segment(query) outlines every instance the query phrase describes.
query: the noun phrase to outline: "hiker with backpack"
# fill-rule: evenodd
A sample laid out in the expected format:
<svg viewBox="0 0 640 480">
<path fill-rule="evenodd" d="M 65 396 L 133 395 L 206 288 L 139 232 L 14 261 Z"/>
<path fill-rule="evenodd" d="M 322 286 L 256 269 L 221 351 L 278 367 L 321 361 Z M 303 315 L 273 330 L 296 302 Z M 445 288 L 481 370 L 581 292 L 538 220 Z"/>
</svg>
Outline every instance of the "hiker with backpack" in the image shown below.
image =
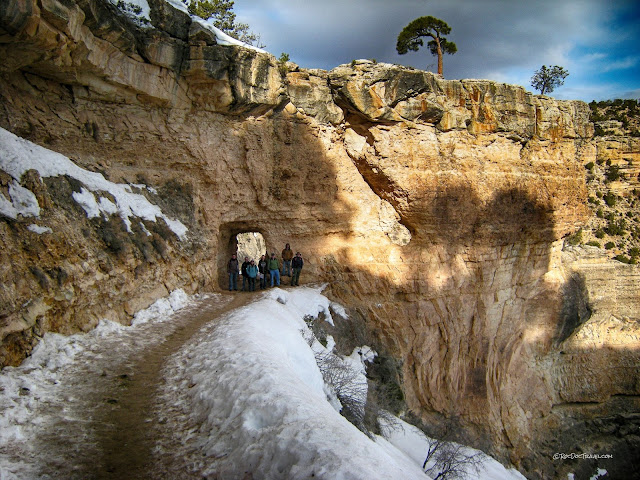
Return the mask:
<svg viewBox="0 0 640 480">
<path fill-rule="evenodd" d="M 248 267 L 250 263 L 248 257 L 245 257 L 244 261 L 241 266 L 242 284 L 242 291 L 247 291 L 248 285 L 247 267 Z"/>
<path fill-rule="evenodd" d="M 258 268 L 254 260 L 251 260 L 249 264 L 246 269 L 248 280 L 248 290 L 252 292 L 255 291 L 256 283 L 256 278 L 258 274 Z"/>
<path fill-rule="evenodd" d="M 291 265 L 292 259 L 294 255 L 289 243 L 287 243 L 281 253 L 283 262 L 282 269 L 282 276 L 287 276 L 291 277 Z"/>
</svg>

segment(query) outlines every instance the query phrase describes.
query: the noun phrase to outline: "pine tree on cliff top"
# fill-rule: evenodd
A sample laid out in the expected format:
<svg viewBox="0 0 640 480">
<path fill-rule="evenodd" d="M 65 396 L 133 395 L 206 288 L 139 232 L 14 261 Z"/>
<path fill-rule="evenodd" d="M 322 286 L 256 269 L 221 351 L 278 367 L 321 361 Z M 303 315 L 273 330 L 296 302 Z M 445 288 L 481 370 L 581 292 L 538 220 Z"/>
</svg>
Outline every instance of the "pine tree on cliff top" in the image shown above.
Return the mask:
<svg viewBox="0 0 640 480">
<path fill-rule="evenodd" d="M 531 79 L 531 85 L 537 90 L 539 90 L 542 95 L 553 92 L 555 88 L 564 84 L 564 80 L 570 73 L 561 66 L 557 66 L 548 67 L 544 64 L 540 69 L 535 72 Z"/>
<path fill-rule="evenodd" d="M 397 52 L 401 55 L 406 54 L 409 50 L 416 51 L 424 44 L 422 37 L 431 37 L 432 39 L 427 44 L 432 54 L 437 56 L 438 62 L 438 74 L 442 75 L 443 71 L 443 53 L 454 54 L 458 51 L 456 44 L 447 40 L 443 35 L 447 35 L 452 31 L 447 23 L 441 20 L 431 16 L 424 16 L 416 19 L 411 22 L 402 30 L 397 39 Z"/>
</svg>

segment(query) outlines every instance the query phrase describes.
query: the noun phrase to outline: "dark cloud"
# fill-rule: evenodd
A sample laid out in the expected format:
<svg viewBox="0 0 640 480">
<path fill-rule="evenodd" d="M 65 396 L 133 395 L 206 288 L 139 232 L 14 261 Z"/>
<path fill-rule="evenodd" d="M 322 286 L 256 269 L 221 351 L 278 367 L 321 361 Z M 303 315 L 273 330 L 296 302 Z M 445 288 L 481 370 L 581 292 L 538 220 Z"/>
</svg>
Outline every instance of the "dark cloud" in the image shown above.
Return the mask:
<svg viewBox="0 0 640 480">
<path fill-rule="evenodd" d="M 236 0 L 235 8 L 241 21 L 249 23 L 270 52 L 277 56 L 282 52 L 289 53 L 292 60 L 304 67 L 329 69 L 357 58 L 374 58 L 380 61 L 403 64 L 434 71 L 436 62 L 426 49 L 401 56 L 395 52 L 396 35 L 412 20 L 420 16 L 431 15 L 446 21 L 453 30 L 447 38 L 457 44 L 458 54 L 445 56 L 444 73 L 446 78 L 485 78 L 523 85 L 530 90 L 529 80 L 534 71 L 542 65 L 562 65 L 571 72 L 564 86 L 556 92 L 558 98 L 611 98 L 640 88 L 632 65 L 640 63 L 637 48 L 640 38 L 637 23 L 638 8 L 633 0 L 538 0 L 526 2 L 509 0 L 452 0 L 436 2 L 425 0 L 325 0 L 321 2 L 291 2 L 283 0 Z M 604 73 L 605 64 L 612 65 L 608 75 L 595 79 L 593 71 Z"/>
</svg>

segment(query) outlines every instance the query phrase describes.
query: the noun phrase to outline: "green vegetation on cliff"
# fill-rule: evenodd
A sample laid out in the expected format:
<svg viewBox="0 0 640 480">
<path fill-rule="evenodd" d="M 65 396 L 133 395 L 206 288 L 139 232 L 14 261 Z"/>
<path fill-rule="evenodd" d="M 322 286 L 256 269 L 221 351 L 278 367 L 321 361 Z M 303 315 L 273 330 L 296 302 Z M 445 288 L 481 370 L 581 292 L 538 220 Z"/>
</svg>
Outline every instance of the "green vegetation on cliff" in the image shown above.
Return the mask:
<svg viewBox="0 0 640 480">
<path fill-rule="evenodd" d="M 618 99 L 596 102 L 595 100 L 589 103 L 591 111 L 591 119 L 595 124 L 595 136 L 615 135 L 615 130 L 611 129 L 612 125 L 608 122 L 618 122 L 627 135 L 635 137 L 640 137 L 640 99 L 636 100 L 630 99 L 627 100 Z"/>
<path fill-rule="evenodd" d="M 588 203 L 594 215 L 588 223 L 567 241 L 572 244 L 583 244 L 603 248 L 609 252 L 612 257 L 622 262 L 635 264 L 640 262 L 640 100 L 624 100 L 618 99 L 590 103 L 591 115 L 595 128 L 596 161 L 585 163 L 586 180 L 589 191 Z"/>
</svg>

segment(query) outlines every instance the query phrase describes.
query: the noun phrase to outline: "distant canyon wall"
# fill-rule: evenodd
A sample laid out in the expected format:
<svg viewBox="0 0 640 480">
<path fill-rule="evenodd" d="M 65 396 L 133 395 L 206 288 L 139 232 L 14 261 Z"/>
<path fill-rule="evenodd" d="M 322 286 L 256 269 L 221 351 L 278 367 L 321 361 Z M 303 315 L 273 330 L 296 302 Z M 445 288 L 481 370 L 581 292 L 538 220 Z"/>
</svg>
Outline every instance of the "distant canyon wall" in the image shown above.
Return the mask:
<svg viewBox="0 0 640 480">
<path fill-rule="evenodd" d="M 587 104 L 532 95 L 520 87 L 479 80 L 450 81 L 423 71 L 362 60 L 327 71 L 282 67 L 272 56 L 241 47 L 219 45 L 214 35 L 160 0 L 150 1 L 152 28 L 138 28 L 108 2 L 99 0 L 16 0 L 0 5 L 0 50 L 6 61 L 0 67 L 0 127 L 66 156 L 85 169 L 101 173 L 111 182 L 148 186 L 139 191 L 190 229 L 183 241 L 158 224 L 143 223 L 147 231 L 127 232 L 118 218 L 89 219 L 71 198 L 82 186 L 66 178 L 41 179 L 31 173 L 20 184 L 36 193 L 43 208 L 39 223 L 52 229 L 41 235 L 27 230 L 30 220 L 0 218 L 3 285 L 2 297 L 3 364 L 18 363 L 45 331 L 71 332 L 91 328 L 103 317 L 128 324 L 134 312 L 178 287 L 192 293 L 225 288 L 225 266 L 240 232 L 261 232 L 268 250 L 279 252 L 287 242 L 306 257 L 302 280 L 329 282 L 329 294 L 366 318 L 401 362 L 407 404 L 426 419 L 459 418 L 470 441 L 538 478 L 576 465 L 554 463 L 551 454 L 574 448 L 580 427 L 583 449 L 601 439 L 598 422 L 610 426 L 607 440 L 618 453 L 633 447 L 634 437 L 618 435 L 616 418 L 638 410 L 638 268 L 561 251 L 564 238 L 588 219 L 583 164 L 596 158 Z M 3 173 L 0 188 L 7 199 L 11 179 Z"/>
</svg>

